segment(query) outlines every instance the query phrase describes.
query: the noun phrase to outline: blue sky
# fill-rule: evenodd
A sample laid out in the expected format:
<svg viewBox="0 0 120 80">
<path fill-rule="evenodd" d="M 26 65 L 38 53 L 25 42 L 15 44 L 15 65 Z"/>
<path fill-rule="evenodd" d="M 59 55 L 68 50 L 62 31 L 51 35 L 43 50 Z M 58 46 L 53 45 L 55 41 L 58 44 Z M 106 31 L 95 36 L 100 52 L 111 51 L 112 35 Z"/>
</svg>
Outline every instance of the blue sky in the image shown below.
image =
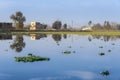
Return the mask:
<svg viewBox="0 0 120 80">
<path fill-rule="evenodd" d="M 25 15 L 27 20 L 26 23 L 30 23 L 32 21 L 37 21 L 42 23 L 51 24 L 56 20 L 60 20 L 64 23 L 68 23 L 70 25 L 72 24 L 72 20 L 75 26 L 79 26 L 87 24 L 89 20 L 92 20 L 94 24 L 95 23 L 99 22 L 102 23 L 106 20 L 113 22 L 115 22 L 120 23 L 120 0 L 0 0 L 0 22 L 10 22 L 13 20 L 10 20 L 9 16 L 17 11 L 21 11 Z"/>
</svg>

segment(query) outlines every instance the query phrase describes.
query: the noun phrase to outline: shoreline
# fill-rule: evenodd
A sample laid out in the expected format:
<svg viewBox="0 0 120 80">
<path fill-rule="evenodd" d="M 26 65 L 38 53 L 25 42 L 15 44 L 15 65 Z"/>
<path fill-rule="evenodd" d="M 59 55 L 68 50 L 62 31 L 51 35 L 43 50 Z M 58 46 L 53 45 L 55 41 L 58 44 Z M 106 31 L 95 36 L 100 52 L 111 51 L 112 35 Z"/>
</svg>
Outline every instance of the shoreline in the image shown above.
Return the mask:
<svg viewBox="0 0 120 80">
<path fill-rule="evenodd" d="M 53 30 L 37 30 L 33 31 L 27 30 L 3 30 L 5 31 L 2 30 L 1 29 L 0 34 L 72 34 L 85 35 L 120 35 L 120 31 L 76 31 L 72 30 L 71 31 L 69 30 L 65 30 L 67 31 L 63 30 L 65 31 L 61 30 L 57 30 L 51 31 Z"/>
</svg>

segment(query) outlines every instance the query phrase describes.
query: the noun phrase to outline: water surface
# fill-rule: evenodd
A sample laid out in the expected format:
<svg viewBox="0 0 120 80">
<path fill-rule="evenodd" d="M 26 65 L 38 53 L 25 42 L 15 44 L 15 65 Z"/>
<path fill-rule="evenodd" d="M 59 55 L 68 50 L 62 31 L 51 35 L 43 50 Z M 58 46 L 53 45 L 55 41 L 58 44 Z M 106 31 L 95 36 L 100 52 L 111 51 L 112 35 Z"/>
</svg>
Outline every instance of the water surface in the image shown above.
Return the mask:
<svg viewBox="0 0 120 80">
<path fill-rule="evenodd" d="M 43 34 L 17 35 L 4 35 L 0 34 L 0 80 L 120 80 L 120 62 L 119 64 L 120 56 L 120 36 L 100 36 L 84 35 L 60 34 L 56 34 L 50 35 L 52 34 L 45 35 L 47 34 Z M 30 53 L 31 53 L 37 56 L 47 57 L 51 59 L 48 61 L 26 62 L 27 63 L 21 62 L 16 62 L 14 57 L 21 57 L 26 56 Z M 108 75 L 101 75 L 100 73 L 107 70 L 110 74 Z M 66 51 L 70 51 L 70 53 L 63 53 Z M 100 55 L 100 53 L 104 53 L 104 55 Z"/>
</svg>

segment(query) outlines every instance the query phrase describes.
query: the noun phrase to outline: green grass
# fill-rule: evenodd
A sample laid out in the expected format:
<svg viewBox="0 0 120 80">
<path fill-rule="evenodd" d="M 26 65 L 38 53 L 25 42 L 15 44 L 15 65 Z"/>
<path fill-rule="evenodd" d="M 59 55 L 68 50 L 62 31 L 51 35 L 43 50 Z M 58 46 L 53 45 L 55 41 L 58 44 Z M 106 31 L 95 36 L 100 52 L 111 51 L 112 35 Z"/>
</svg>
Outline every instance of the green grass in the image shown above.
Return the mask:
<svg viewBox="0 0 120 80">
<path fill-rule="evenodd" d="M 8 33 L 13 34 L 42 34 L 40 33 L 45 34 L 74 34 L 87 35 L 120 35 L 120 31 L 101 31 L 87 32 L 73 31 L 57 31 L 59 32 L 55 31 L 33 31 L 29 32 L 21 31 L 16 32 L 18 31 L 12 31 Z M 1 33 L 6 33 L 4 32 L 0 32 Z"/>
<path fill-rule="evenodd" d="M 39 33 L 46 34 L 74 34 L 87 35 L 120 35 L 120 32 L 11 32 L 11 34 L 41 34 Z"/>
</svg>

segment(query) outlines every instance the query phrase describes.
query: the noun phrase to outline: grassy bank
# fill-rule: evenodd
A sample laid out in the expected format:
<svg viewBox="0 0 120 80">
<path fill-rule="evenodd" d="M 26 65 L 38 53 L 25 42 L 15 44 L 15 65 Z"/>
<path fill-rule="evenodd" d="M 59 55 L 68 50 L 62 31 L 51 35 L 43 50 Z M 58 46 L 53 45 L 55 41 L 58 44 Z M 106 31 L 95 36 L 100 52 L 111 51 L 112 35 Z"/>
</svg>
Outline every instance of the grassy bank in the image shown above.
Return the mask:
<svg viewBox="0 0 120 80">
<path fill-rule="evenodd" d="M 11 34 L 73 34 L 86 35 L 120 35 L 120 32 L 118 31 L 104 31 L 90 32 L 75 32 L 77 31 L 73 32 L 70 31 L 69 33 L 69 31 L 65 32 L 61 31 L 57 32 L 53 32 L 47 31 L 49 32 L 11 32 Z"/>
<path fill-rule="evenodd" d="M 6 34 L 74 34 L 87 35 L 120 35 L 120 31 L 84 31 L 86 32 L 80 31 L 11 31 L 7 32 L 9 31 L 3 31 L 5 32 L 0 32 L 1 35 L 3 33 L 4 34 L 8 33 Z"/>
</svg>

